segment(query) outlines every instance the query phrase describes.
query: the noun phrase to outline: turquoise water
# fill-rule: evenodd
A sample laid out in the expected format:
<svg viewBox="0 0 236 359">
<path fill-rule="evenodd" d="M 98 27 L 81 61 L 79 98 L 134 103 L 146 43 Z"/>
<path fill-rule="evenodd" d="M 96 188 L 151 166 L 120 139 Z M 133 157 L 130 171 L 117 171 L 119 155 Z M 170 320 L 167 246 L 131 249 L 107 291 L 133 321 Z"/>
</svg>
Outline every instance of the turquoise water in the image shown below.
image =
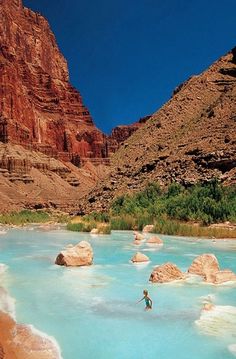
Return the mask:
<svg viewBox="0 0 236 359">
<path fill-rule="evenodd" d="M 7 272 L 0 281 L 16 300 L 16 314 L 18 322 L 31 323 L 38 329 L 54 337 L 60 345 L 64 359 L 175 359 L 224 359 L 235 358 L 228 348 L 230 344 L 236 343 L 236 333 L 227 327 L 221 335 L 208 335 L 194 322 L 199 319 L 204 297 L 211 295 L 216 305 L 224 305 L 236 306 L 236 285 L 214 286 L 193 281 L 186 283 L 164 284 L 152 284 L 147 281 L 154 265 L 170 261 L 175 263 L 185 272 L 196 255 L 204 253 L 215 253 L 222 268 L 229 268 L 236 272 L 236 241 L 216 242 L 161 236 L 164 241 L 164 246 L 158 248 L 148 247 L 144 242 L 140 248 L 132 244 L 133 238 L 132 232 L 113 232 L 112 235 L 93 237 L 89 234 L 83 234 L 62 230 L 43 231 L 35 227 L 34 230 L 21 229 L 8 231 L 5 235 L 0 235 L 0 261 L 9 267 Z M 76 244 L 81 240 L 89 240 L 94 250 L 94 265 L 82 268 L 67 268 L 54 265 L 55 258 L 61 249 L 68 244 Z M 135 304 L 142 296 L 143 289 L 148 289 L 153 302 L 153 311 L 144 312 L 144 303 Z M 128 262 L 137 250 L 149 256 L 151 261 L 146 265 L 135 265 Z"/>
</svg>

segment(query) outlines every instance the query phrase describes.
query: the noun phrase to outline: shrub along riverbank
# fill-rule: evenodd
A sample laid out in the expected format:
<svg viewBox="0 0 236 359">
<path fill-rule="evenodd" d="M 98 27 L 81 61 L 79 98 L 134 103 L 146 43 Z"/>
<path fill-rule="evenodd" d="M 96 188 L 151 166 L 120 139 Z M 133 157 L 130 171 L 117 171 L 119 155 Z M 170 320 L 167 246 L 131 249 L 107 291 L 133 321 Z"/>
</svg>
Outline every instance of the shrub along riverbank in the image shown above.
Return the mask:
<svg viewBox="0 0 236 359">
<path fill-rule="evenodd" d="M 69 221 L 69 216 L 68 216 L 64 214 L 49 212 L 38 210 L 30 211 L 32 210 L 23 210 L 19 212 L 13 212 L 4 214 L 0 214 L 0 224 L 11 225 L 24 225 L 32 223 L 45 223 L 51 221 L 53 222 L 66 223 Z"/>
<path fill-rule="evenodd" d="M 221 223 L 227 221 L 236 223 L 236 186 L 227 187 L 223 187 L 216 179 L 206 184 L 199 184 L 186 188 L 176 183 L 172 183 L 166 190 L 162 190 L 159 185 L 155 183 L 151 183 L 141 192 L 131 195 L 124 195 L 115 199 L 108 213 L 101 213 L 93 212 L 89 215 L 76 219 L 67 225 L 69 230 L 89 231 L 97 226 L 98 223 L 106 223 L 110 229 L 119 230 L 130 230 L 135 229 L 142 230 L 146 224 L 154 224 L 154 232 L 173 235 L 215 237 L 218 238 L 236 238 L 236 229 L 223 228 L 213 228 L 208 225 L 215 223 Z"/>
<path fill-rule="evenodd" d="M 23 225 L 31 223 L 45 223 L 50 221 L 62 223 L 68 222 L 67 227 L 68 230 L 90 232 L 93 228 L 97 228 L 98 233 L 109 234 L 111 230 L 142 230 L 146 224 L 154 224 L 154 232 L 159 233 L 173 235 L 227 238 L 236 238 L 236 228 L 218 227 L 210 227 L 214 223 L 222 223 L 228 221 L 236 224 L 236 186 L 227 187 L 223 187 L 216 179 L 206 184 L 197 184 L 187 188 L 173 182 L 168 188 L 164 190 L 156 183 L 150 183 L 143 191 L 130 195 L 124 195 L 119 197 L 114 200 L 108 213 L 93 212 L 82 217 L 75 217 L 69 221 L 69 216 L 62 214 L 48 211 L 48 212 L 40 210 L 36 211 L 24 210 L 20 212 L 15 212 L 0 215 L 0 223 L 8 225 Z"/>
</svg>

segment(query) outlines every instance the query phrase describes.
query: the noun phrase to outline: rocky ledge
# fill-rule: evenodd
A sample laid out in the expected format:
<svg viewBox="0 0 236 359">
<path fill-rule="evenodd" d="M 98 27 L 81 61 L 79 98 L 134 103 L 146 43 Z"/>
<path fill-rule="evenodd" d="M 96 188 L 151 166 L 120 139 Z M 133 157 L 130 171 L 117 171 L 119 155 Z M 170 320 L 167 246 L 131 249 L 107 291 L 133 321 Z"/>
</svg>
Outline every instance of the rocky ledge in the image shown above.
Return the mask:
<svg viewBox="0 0 236 359">
<path fill-rule="evenodd" d="M 6 313 L 0 311 L 0 358 L 3 359 L 62 359 L 59 348 L 53 338 L 48 337 L 37 331 L 31 326 L 26 325 L 18 324 Z"/>
</svg>

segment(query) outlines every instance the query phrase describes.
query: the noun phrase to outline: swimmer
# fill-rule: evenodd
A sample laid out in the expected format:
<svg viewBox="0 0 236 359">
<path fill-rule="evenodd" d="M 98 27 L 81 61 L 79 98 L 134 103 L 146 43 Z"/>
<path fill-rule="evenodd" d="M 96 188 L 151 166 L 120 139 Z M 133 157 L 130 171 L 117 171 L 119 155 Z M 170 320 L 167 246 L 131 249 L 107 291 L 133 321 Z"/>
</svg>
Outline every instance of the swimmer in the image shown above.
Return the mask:
<svg viewBox="0 0 236 359">
<path fill-rule="evenodd" d="M 145 304 L 146 304 L 145 310 L 149 310 L 152 309 L 152 301 L 150 297 L 148 296 L 148 292 L 147 290 L 143 290 L 143 295 L 144 295 L 142 299 L 141 299 L 136 303 L 142 302 L 140 301 L 145 300 Z"/>
</svg>

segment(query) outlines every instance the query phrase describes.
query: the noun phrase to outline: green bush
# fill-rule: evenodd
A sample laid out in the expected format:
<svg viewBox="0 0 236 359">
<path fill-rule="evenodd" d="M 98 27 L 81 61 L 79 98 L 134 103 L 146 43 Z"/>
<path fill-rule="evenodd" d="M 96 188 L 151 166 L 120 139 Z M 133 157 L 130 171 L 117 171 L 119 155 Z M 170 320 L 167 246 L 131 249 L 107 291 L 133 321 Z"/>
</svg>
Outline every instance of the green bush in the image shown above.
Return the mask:
<svg viewBox="0 0 236 359">
<path fill-rule="evenodd" d="M 50 220 L 50 216 L 47 212 L 41 211 L 37 211 L 23 210 L 19 212 L 12 212 L 8 214 L 6 214 L 0 215 L 0 223 L 4 224 L 17 225 L 22 225 L 30 223 L 42 223 L 46 222 Z"/>
<path fill-rule="evenodd" d="M 79 223 L 74 223 L 68 224 L 68 230 L 89 231 L 93 228 L 97 228 L 100 222 L 108 224 L 108 233 L 110 229 L 117 230 L 130 230 L 135 229 L 142 230 L 146 224 L 155 224 L 155 232 L 172 235 L 201 236 L 218 236 L 232 237 L 236 235 L 233 231 L 221 230 L 214 228 L 203 227 L 213 223 L 229 220 L 236 221 L 236 186 L 228 188 L 221 186 L 217 179 L 205 184 L 196 184 L 189 188 L 186 188 L 177 183 L 173 183 L 164 191 L 161 190 L 159 185 L 155 183 L 149 183 L 143 191 L 130 195 L 124 195 L 116 198 L 113 202 L 109 213 L 92 212 L 92 213 L 79 219 Z M 188 225 L 189 221 L 197 222 L 201 225 Z"/>
<path fill-rule="evenodd" d="M 217 222 L 236 219 L 236 187 L 224 188 L 217 180 L 213 180 L 205 184 L 197 184 L 187 189 L 177 183 L 173 183 L 167 188 L 166 192 L 162 192 L 157 184 L 150 184 L 141 192 L 131 195 L 124 195 L 116 199 L 111 206 L 111 217 L 119 215 L 120 216 L 133 215 L 139 228 L 139 222 L 144 221 L 145 216 L 148 216 L 148 223 L 153 222 L 155 218 L 165 215 L 171 219 L 186 221 L 198 221 L 205 225 Z"/>
<path fill-rule="evenodd" d="M 79 232 L 90 232 L 92 229 L 96 227 L 96 224 L 89 222 L 85 222 L 71 223 L 71 222 L 67 224 L 67 230 Z"/>
</svg>

